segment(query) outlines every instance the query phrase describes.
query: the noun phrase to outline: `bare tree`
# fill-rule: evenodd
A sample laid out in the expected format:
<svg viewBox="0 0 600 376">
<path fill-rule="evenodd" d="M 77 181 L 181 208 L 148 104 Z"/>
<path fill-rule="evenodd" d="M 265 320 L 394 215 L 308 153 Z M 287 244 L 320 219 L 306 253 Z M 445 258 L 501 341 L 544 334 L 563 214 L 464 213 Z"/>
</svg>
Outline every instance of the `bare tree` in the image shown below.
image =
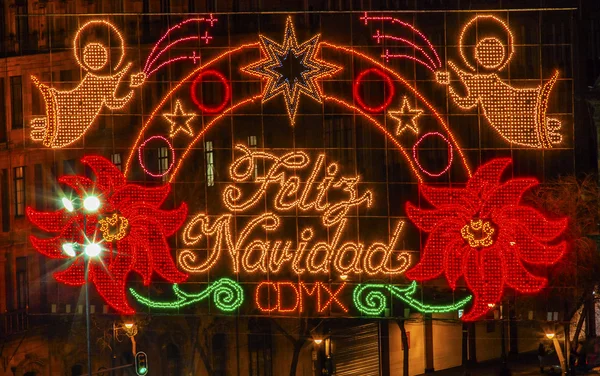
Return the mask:
<svg viewBox="0 0 600 376">
<path fill-rule="evenodd" d="M 578 178 L 572 175 L 562 176 L 541 186 L 537 189 L 532 191 L 525 199 L 546 210 L 550 216 L 562 217 L 566 216 L 570 219 L 564 236 L 570 245 L 567 256 L 562 258 L 557 265 L 550 270 L 549 286 L 553 289 L 561 292 L 555 295 L 562 297 L 564 305 L 564 319 L 570 321 L 582 305 L 584 313 L 580 315 L 574 336 L 576 340 L 582 328 L 584 319 L 588 318 L 588 327 L 595 327 L 595 323 L 589 322 L 594 319 L 593 293 L 599 281 L 600 271 L 600 257 L 597 251 L 597 246 L 591 235 L 598 235 L 599 211 L 599 192 L 597 176 L 591 174 Z M 586 333 L 591 336 L 596 333 Z"/>
<path fill-rule="evenodd" d="M 293 354 L 292 361 L 290 365 L 290 376 L 296 376 L 297 367 L 301 350 L 308 344 L 312 338 L 312 330 L 320 325 L 322 321 L 321 319 L 315 326 L 308 318 L 299 318 L 299 322 L 296 328 L 296 336 L 290 333 L 291 331 L 286 330 L 276 319 L 271 319 L 276 329 L 287 339 L 288 339 L 293 346 Z"/>
</svg>

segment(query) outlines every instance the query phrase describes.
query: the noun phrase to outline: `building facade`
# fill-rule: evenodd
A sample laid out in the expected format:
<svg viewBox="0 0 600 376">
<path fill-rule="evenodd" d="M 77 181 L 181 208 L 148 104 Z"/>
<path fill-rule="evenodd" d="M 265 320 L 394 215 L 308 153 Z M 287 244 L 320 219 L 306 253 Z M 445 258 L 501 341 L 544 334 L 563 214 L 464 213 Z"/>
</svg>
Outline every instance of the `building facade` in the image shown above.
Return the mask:
<svg viewBox="0 0 600 376">
<path fill-rule="evenodd" d="M 425 273 L 403 274 L 417 265 L 431 235 L 409 214 L 407 203 L 432 208 L 422 194 L 424 187 L 463 187 L 482 165 L 499 158 L 510 158 L 512 165 L 501 181 L 529 175 L 544 184 L 559 176 L 597 171 L 596 129 L 589 111 L 599 64 L 597 6 L 591 2 L 528 2 L 368 1 L 230 2 L 202 1 L 14 1 L 2 2 L 0 78 L 0 191 L 2 230 L 0 234 L 0 313 L 0 375 L 83 375 L 88 373 L 86 345 L 92 348 L 92 375 L 132 375 L 135 351 L 148 353 L 150 375 L 282 375 L 296 370 L 296 375 L 401 375 L 406 359 L 410 376 L 534 350 L 544 338 L 544 331 L 566 319 L 567 301 L 553 290 L 538 289 L 538 298 L 523 295 L 524 285 L 501 286 L 498 298 L 483 298 L 489 291 L 463 276 L 452 290 L 444 278 L 430 280 Z M 84 292 L 75 260 L 71 274 L 60 274 L 71 260 L 63 247 L 57 256 L 34 241 L 52 237 L 32 219 L 29 209 L 39 212 L 65 211 L 63 198 L 77 197 L 79 186 L 58 181 L 64 175 L 79 175 L 91 181 L 105 199 L 117 192 L 118 170 L 130 184 L 156 190 L 169 185 L 170 190 L 149 215 L 153 194 L 123 191 L 121 201 L 111 201 L 114 222 L 94 232 L 112 264 L 121 255 L 135 255 L 125 269 L 109 269 L 108 280 L 100 281 L 102 269 L 94 269 L 90 290 L 91 333 L 86 335 Z M 116 167 L 110 175 L 82 158 L 101 155 Z M 361 304 L 360 287 L 388 289 Z M 92 241 L 65 234 L 58 230 L 61 246 Z M 241 290 L 243 302 L 217 298 Z M 478 310 L 477 320 L 465 323 L 461 318 Z M 543 267 L 536 276 L 552 276 L 552 269 Z M 127 208 L 139 201 L 135 216 Z M 388 302 L 378 311 L 378 297 Z M 213 294 L 200 299 L 202 290 Z"/>
</svg>

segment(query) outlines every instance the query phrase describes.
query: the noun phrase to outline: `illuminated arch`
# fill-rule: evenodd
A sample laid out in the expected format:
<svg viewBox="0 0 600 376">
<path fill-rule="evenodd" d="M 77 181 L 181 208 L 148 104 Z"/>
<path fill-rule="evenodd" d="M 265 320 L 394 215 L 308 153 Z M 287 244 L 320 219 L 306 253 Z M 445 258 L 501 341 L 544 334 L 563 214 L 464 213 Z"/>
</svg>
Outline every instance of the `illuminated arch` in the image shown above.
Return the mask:
<svg viewBox="0 0 600 376">
<path fill-rule="evenodd" d="M 449 143 L 457 154 L 468 177 L 472 176 L 471 171 L 462 149 L 444 120 L 429 102 L 398 73 L 360 51 L 326 42 L 321 42 L 319 47 L 332 49 L 348 53 L 358 58 L 366 60 L 379 69 L 391 75 L 397 83 L 413 93 L 429 110 L 448 137 Z M 130 172 L 131 164 L 144 137 L 145 133 L 152 125 L 155 117 L 159 116 L 159 111 L 178 90 L 193 77 L 211 69 L 218 62 L 233 55 L 260 47 L 258 43 L 250 43 L 229 50 L 221 54 L 194 70 L 184 78 L 164 96 L 160 103 L 156 106 L 151 115 L 141 129 L 136 140 L 132 146 L 129 157 L 126 162 L 124 172 L 126 176 Z M 367 119 L 373 125 L 378 128 L 405 158 L 417 180 L 421 182 L 424 178 L 411 156 L 393 134 L 387 130 L 386 126 L 372 116 L 356 106 L 337 97 L 324 92 L 324 100 L 343 106 Z M 183 151 L 180 158 L 175 163 L 170 178 L 170 182 L 175 181 L 184 161 L 197 142 L 225 116 L 231 114 L 233 110 L 237 109 L 261 99 L 262 93 L 258 93 L 240 101 L 233 103 L 213 118 L 209 120 L 205 127 L 199 132 Z"/>
</svg>

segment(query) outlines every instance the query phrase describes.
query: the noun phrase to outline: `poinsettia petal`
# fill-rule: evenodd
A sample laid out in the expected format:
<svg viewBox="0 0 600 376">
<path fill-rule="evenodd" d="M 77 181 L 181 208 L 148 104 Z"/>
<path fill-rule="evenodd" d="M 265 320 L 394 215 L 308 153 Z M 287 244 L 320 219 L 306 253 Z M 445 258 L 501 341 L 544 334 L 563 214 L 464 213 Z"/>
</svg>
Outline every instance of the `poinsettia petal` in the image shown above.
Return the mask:
<svg viewBox="0 0 600 376">
<path fill-rule="evenodd" d="M 58 179 L 59 183 L 66 185 L 72 188 L 79 196 L 84 197 L 85 193 L 94 190 L 94 182 L 90 179 L 84 176 L 74 175 L 65 175 Z"/>
<path fill-rule="evenodd" d="M 450 221 L 445 221 L 436 226 L 431 233 L 423 249 L 421 257 L 418 264 L 404 274 L 411 280 L 423 281 L 433 279 L 442 274 L 443 270 L 443 265 L 444 253 L 449 244 L 453 240 L 461 240 L 460 234 L 456 230 L 457 224 Z"/>
<path fill-rule="evenodd" d="M 552 221 L 545 218 L 540 212 L 533 208 L 525 206 L 507 206 L 498 211 L 498 213 L 494 219 L 498 223 L 512 222 L 513 226 L 522 226 L 537 240 L 546 242 L 551 241 L 558 237 L 567 228 L 568 222 L 567 218 Z"/>
<path fill-rule="evenodd" d="M 125 252 L 133 256 L 134 260 L 133 266 L 133 270 L 140 274 L 142 276 L 144 285 L 149 285 L 151 281 L 152 271 L 152 265 L 148 254 L 144 248 L 143 239 L 141 241 L 138 237 L 134 228 L 125 238 L 115 243 L 117 244 L 117 252 Z"/>
<path fill-rule="evenodd" d="M 526 190 L 538 184 L 538 180 L 531 178 L 524 178 L 522 179 L 512 179 L 503 184 L 497 189 L 491 193 L 489 197 L 485 201 L 482 207 L 482 216 L 486 217 L 496 210 L 505 206 L 518 204 L 520 201 L 522 196 Z"/>
<path fill-rule="evenodd" d="M 460 276 L 462 276 L 462 261 L 464 256 L 470 247 L 464 245 L 464 242 L 460 240 L 456 240 L 451 243 L 446 249 L 444 253 L 444 269 L 446 277 L 450 287 L 454 290 L 456 287 L 456 283 Z"/>
<path fill-rule="evenodd" d="M 562 242 L 556 245 L 546 245 L 535 240 L 527 231 L 520 229 L 516 229 L 516 234 L 514 244 L 515 249 L 520 259 L 528 263 L 542 265 L 551 265 L 557 262 L 565 254 L 567 247 L 566 242 Z"/>
<path fill-rule="evenodd" d="M 453 205 L 462 206 L 465 211 L 472 212 L 473 208 L 478 207 L 477 197 L 471 195 L 465 188 L 442 188 L 430 186 L 424 184 L 420 184 L 419 187 L 421 194 L 427 202 L 438 208 L 448 205 Z"/>
<path fill-rule="evenodd" d="M 81 161 L 92 169 L 96 177 L 96 185 L 103 187 L 103 191 L 111 191 L 125 184 L 126 182 L 124 175 L 116 166 L 107 159 L 101 156 L 84 156 Z"/>
<path fill-rule="evenodd" d="M 172 210 L 163 210 L 157 209 L 144 205 L 138 205 L 128 208 L 122 212 L 126 217 L 132 221 L 142 220 L 142 221 L 150 219 L 161 226 L 161 230 L 165 237 L 168 237 L 174 234 L 184 223 L 187 217 L 187 204 L 183 203 L 179 208 Z"/>
<path fill-rule="evenodd" d="M 124 256 L 118 260 L 119 256 L 117 256 L 111 265 L 110 271 L 102 265 L 93 264 L 90 271 L 91 277 L 95 285 L 98 292 L 111 307 L 122 314 L 134 314 L 135 312 L 128 303 L 125 291 L 127 274 L 131 267 L 131 256 L 128 261 Z M 116 264 L 113 268 L 113 264 Z"/>
<path fill-rule="evenodd" d="M 516 251 L 508 247 L 503 250 L 503 267 L 505 271 L 505 281 L 508 286 L 522 293 L 533 293 L 538 292 L 546 286 L 547 280 L 544 278 L 535 276 L 526 269 L 517 257 Z"/>
<path fill-rule="evenodd" d="M 53 275 L 55 279 L 59 282 L 69 285 L 74 286 L 80 286 L 85 284 L 84 261 L 83 257 L 77 257 L 74 261 L 68 268 L 62 271 L 56 272 Z"/>
<path fill-rule="evenodd" d="M 179 283 L 185 281 L 188 275 L 178 270 L 171 255 L 170 248 L 162 231 L 162 226 L 150 218 L 142 220 L 138 220 L 132 225 L 136 227 L 137 237 L 142 241 L 143 247 L 141 251 L 138 247 L 135 257 L 137 258 L 139 252 L 146 252 L 149 256 L 152 270 L 171 283 Z"/>
<path fill-rule="evenodd" d="M 472 176 L 467 184 L 467 189 L 472 194 L 484 198 L 488 196 L 490 192 L 491 192 L 497 188 L 500 182 L 500 178 L 503 172 L 511 162 L 511 158 L 497 158 L 479 167 L 474 175 Z"/>
<path fill-rule="evenodd" d="M 141 204 L 156 208 L 158 208 L 166 199 L 171 189 L 170 185 L 168 184 L 156 187 L 145 187 L 133 184 L 127 184 L 116 191 L 110 198 L 112 205 L 117 208 L 121 208 L 133 204 Z"/>
<path fill-rule="evenodd" d="M 29 237 L 32 246 L 39 252 L 51 258 L 59 259 L 62 258 L 66 258 L 70 257 L 63 253 L 62 248 L 63 244 L 67 242 L 82 243 L 83 238 L 81 229 L 79 225 L 76 221 L 71 221 L 62 230 L 59 235 L 49 238 L 39 238 L 33 235 Z"/>
<path fill-rule="evenodd" d="M 459 221 L 465 224 L 468 220 L 468 214 L 463 207 L 455 205 L 449 206 L 445 206 L 439 209 L 430 210 L 418 208 L 410 203 L 407 203 L 406 208 L 407 215 L 414 224 L 420 229 L 427 232 L 431 232 L 435 226 L 441 223 L 441 221 L 449 220 L 455 223 Z M 457 226 L 461 226 L 458 223 Z"/>
<path fill-rule="evenodd" d="M 72 217 L 68 215 L 64 209 L 52 212 L 45 212 L 37 211 L 30 207 L 26 208 L 26 214 L 28 219 L 31 223 L 44 231 L 49 232 L 59 232 L 67 225 L 68 221 L 72 219 Z"/>
<path fill-rule="evenodd" d="M 466 321 L 472 321 L 477 319 L 486 314 L 490 309 L 489 304 L 495 304 L 501 299 L 504 283 L 504 278 L 502 270 L 502 260 L 498 243 L 492 246 L 479 250 L 471 247 L 463 265 L 463 273 L 468 287 L 473 292 L 474 298 L 473 305 L 470 311 L 462 319 Z"/>
</svg>

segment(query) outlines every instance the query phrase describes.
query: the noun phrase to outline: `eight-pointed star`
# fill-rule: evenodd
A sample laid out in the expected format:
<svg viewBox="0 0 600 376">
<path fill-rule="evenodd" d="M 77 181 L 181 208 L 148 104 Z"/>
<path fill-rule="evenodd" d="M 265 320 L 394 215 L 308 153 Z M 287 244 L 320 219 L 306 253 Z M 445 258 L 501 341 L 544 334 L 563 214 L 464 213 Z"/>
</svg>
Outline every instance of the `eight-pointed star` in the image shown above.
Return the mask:
<svg viewBox="0 0 600 376">
<path fill-rule="evenodd" d="M 423 113 L 423 110 L 410 107 L 410 104 L 408 99 L 405 95 L 402 100 L 402 105 L 399 111 L 389 111 L 388 113 L 391 118 L 398 121 L 398 123 L 395 134 L 398 136 L 407 128 L 411 129 L 414 133 L 418 134 L 418 128 L 416 123 L 416 119 Z"/>
<path fill-rule="evenodd" d="M 266 55 L 266 58 L 242 68 L 242 71 L 267 80 L 266 88 L 263 93 L 263 103 L 282 93 L 285 101 L 287 111 L 292 125 L 294 125 L 295 117 L 297 112 L 300 95 L 302 93 L 321 103 L 321 93 L 316 81 L 325 76 L 330 76 L 342 69 L 335 65 L 316 58 L 317 49 L 320 35 L 316 35 L 299 45 L 295 33 L 291 17 L 288 17 L 285 28 L 283 44 L 279 44 L 264 36 L 260 36 L 262 54 Z M 283 63 L 297 63 L 301 68 L 302 72 L 296 72 L 292 69 L 286 70 Z"/>
<path fill-rule="evenodd" d="M 190 136 L 193 136 L 193 131 L 189 123 L 196 115 L 195 113 L 184 113 L 182 107 L 180 100 L 178 99 L 175 104 L 175 108 L 172 114 L 166 113 L 162 115 L 168 120 L 171 125 L 170 132 L 169 131 L 170 137 L 174 137 L 180 130 L 184 132 Z"/>
</svg>

